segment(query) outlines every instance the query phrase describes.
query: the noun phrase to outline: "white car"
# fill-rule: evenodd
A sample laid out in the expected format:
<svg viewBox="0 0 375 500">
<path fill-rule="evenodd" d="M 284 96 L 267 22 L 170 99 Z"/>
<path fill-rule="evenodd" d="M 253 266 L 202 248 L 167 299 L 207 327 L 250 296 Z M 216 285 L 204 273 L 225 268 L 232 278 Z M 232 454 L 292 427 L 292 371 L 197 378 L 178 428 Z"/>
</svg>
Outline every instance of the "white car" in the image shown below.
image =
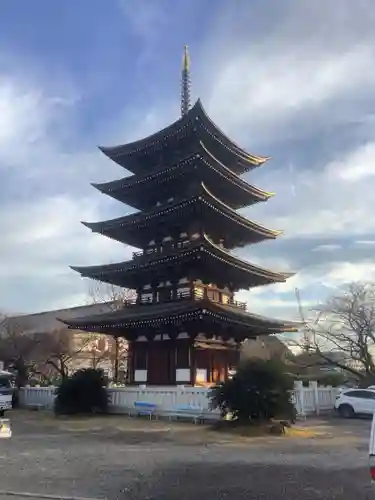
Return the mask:
<svg viewBox="0 0 375 500">
<path fill-rule="evenodd" d="M 348 418 L 354 417 L 356 415 L 373 415 L 375 412 L 375 389 L 349 389 L 341 392 L 336 397 L 334 408 L 341 417 Z"/>
<path fill-rule="evenodd" d="M 369 459 L 370 475 L 372 482 L 375 482 L 375 412 L 373 418 L 372 422 L 370 439 L 369 446 Z"/>
</svg>

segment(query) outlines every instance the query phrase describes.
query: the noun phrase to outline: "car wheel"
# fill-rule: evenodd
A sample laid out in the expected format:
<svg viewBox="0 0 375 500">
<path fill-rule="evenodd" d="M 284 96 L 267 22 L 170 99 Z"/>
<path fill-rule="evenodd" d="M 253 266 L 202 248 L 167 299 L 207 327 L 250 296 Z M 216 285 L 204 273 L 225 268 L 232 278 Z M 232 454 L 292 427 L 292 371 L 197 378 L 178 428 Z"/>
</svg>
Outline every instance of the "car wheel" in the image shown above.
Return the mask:
<svg viewBox="0 0 375 500">
<path fill-rule="evenodd" d="M 355 413 L 353 407 L 347 404 L 343 404 L 338 408 L 338 412 L 341 418 L 350 418 L 354 417 Z"/>
</svg>

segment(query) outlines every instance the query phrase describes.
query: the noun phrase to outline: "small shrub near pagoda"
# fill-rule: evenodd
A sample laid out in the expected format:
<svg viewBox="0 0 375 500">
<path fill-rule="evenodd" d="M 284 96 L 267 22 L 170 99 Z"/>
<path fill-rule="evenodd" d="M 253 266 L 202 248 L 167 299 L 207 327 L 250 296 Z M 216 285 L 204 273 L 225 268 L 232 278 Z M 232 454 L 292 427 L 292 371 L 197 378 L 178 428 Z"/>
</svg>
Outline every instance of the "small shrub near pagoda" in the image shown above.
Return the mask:
<svg viewBox="0 0 375 500">
<path fill-rule="evenodd" d="M 69 377 L 64 379 L 57 390 L 54 408 L 56 415 L 74 415 L 81 414 L 106 413 L 108 410 L 108 396 L 106 388 L 108 382 L 105 377 L 102 370 L 94 369 L 81 369 Z"/>
<path fill-rule="evenodd" d="M 241 364 L 232 378 L 212 389 L 211 394 L 211 408 L 219 408 L 223 417 L 230 415 L 233 423 L 242 425 L 266 423 L 276 419 L 294 422 L 296 417 L 296 412 L 291 398 L 294 384 L 291 376 L 287 374 L 283 364 L 275 360 L 263 360 L 251 359 Z"/>
</svg>

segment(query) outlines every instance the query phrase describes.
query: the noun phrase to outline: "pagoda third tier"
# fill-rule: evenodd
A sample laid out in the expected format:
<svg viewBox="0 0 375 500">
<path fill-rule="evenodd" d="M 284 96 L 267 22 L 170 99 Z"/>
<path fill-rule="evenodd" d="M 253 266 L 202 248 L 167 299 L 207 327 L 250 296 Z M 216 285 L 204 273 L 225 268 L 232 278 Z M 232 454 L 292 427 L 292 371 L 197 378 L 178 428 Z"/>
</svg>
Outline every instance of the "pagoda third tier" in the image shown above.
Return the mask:
<svg viewBox="0 0 375 500">
<path fill-rule="evenodd" d="M 167 127 L 156 133 L 143 139 L 130 143 L 113 147 L 100 147 L 101 151 L 112 160 L 133 173 L 149 173 L 164 166 L 179 162 L 182 158 L 186 158 L 192 153 L 192 149 L 197 141 L 202 141 L 207 149 L 222 163 L 234 172 L 239 175 L 264 163 L 268 158 L 253 155 L 242 149 L 226 136 L 212 121 L 206 113 L 199 99 L 194 106 L 184 116 Z"/>
<path fill-rule="evenodd" d="M 172 165 L 162 167 L 150 173 L 142 173 L 110 182 L 99 184 L 93 184 L 98 190 L 120 201 L 140 210 L 150 210 L 158 204 L 165 202 L 171 197 L 171 192 L 176 197 L 181 197 L 186 190 L 186 186 L 192 182 L 203 181 L 208 190 L 224 203 L 234 209 L 238 209 L 270 198 L 273 194 L 253 186 L 242 179 L 225 166 L 206 149 L 203 143 L 199 141 L 196 146 L 195 151 L 189 156 Z"/>
<path fill-rule="evenodd" d="M 140 290 L 152 284 L 156 301 L 157 290 L 165 281 L 166 275 L 170 284 L 175 283 L 175 294 L 179 294 L 179 288 L 186 289 L 186 283 L 193 283 L 200 279 L 203 284 L 216 283 L 219 290 L 228 287 L 231 292 L 278 282 L 284 282 L 292 274 L 274 272 L 246 262 L 225 251 L 222 247 L 214 244 L 205 234 L 202 238 L 177 242 L 169 241 L 163 246 L 150 248 L 144 252 L 135 253 L 132 260 L 115 264 L 79 267 L 71 267 L 83 276 L 122 287 Z"/>
<path fill-rule="evenodd" d="M 194 234 L 198 232 L 201 236 L 204 232 L 216 243 L 221 243 L 227 250 L 259 242 L 268 239 L 275 239 L 282 231 L 268 229 L 240 215 L 218 199 L 201 183 L 190 187 L 192 192 L 190 196 L 182 199 L 175 199 L 171 197 L 168 203 L 157 207 L 148 212 L 141 212 L 102 222 L 92 223 L 83 222 L 83 224 L 94 232 L 102 234 L 114 240 L 140 248 L 146 248 L 151 240 L 161 240 L 168 236 L 178 240 L 180 233 Z"/>
</svg>

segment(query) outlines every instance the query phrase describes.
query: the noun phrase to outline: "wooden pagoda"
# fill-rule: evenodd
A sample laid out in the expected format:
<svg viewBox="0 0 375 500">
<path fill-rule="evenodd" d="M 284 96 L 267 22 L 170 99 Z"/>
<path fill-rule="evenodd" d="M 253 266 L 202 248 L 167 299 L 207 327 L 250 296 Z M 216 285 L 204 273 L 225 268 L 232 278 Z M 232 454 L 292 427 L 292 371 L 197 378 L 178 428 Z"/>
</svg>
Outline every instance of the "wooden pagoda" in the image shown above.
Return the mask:
<svg viewBox="0 0 375 500">
<path fill-rule="evenodd" d="M 268 158 L 251 155 L 231 140 L 209 119 L 200 100 L 190 107 L 189 57 L 185 47 L 182 81 L 181 118 L 159 132 L 133 143 L 101 149 L 105 155 L 132 173 L 130 177 L 94 186 L 100 191 L 138 210 L 134 214 L 102 222 L 83 224 L 95 232 L 142 250 L 133 254 L 132 260 L 113 264 L 72 268 L 85 277 L 136 290 L 138 298 L 119 311 L 72 320 L 67 323 L 72 328 L 124 337 L 129 341 L 129 378 L 131 383 L 161 385 L 212 383 L 225 379 L 239 359 L 239 348 L 244 339 L 296 330 L 296 324 L 273 320 L 247 312 L 246 304 L 237 302 L 233 296 L 238 290 L 285 281 L 291 274 L 274 272 L 249 263 L 234 256 L 231 249 L 278 237 L 281 232 L 265 228 L 239 214 L 236 210 L 268 199 L 272 194 L 251 185 L 242 179 L 241 175 L 263 164 Z"/>
</svg>

